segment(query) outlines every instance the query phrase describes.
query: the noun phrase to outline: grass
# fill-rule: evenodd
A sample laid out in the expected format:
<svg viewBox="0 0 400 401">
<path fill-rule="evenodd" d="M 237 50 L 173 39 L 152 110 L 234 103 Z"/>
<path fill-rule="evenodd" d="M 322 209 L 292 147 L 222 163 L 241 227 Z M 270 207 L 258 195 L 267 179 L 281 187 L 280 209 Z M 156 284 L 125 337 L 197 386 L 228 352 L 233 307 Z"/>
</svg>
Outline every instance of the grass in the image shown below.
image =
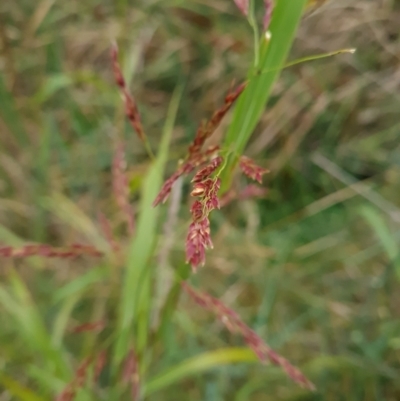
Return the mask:
<svg viewBox="0 0 400 401">
<path fill-rule="evenodd" d="M 0 238 L 1 244 L 19 247 L 28 242 L 50 243 L 54 248 L 77 242 L 91 244 L 107 255 L 102 259 L 82 256 L 77 259 L 1 259 L 0 314 L 0 398 L 7 400 L 51 400 L 77 378 L 78 368 L 89 355 L 96 359 L 104 349 L 108 354 L 107 365 L 93 386 L 94 365 L 88 369 L 84 388 L 78 391 L 76 399 L 133 399 L 135 361 L 131 359 L 130 384 L 121 379 L 121 366 L 129 350 L 134 350 L 139 364 L 140 390 L 142 399 L 273 400 L 395 400 L 399 398 L 399 324 L 398 209 L 399 171 L 397 74 L 397 4 L 357 0 L 329 3 L 304 15 L 288 60 L 355 47 L 356 55 L 341 54 L 257 76 L 252 68 L 254 60 L 252 30 L 230 1 L 156 1 L 133 5 L 126 1 L 99 4 L 93 0 L 77 4 L 54 1 L 1 3 L 0 156 Z M 265 199 L 235 202 L 210 215 L 214 250 L 207 252 L 207 262 L 191 280 L 193 285 L 214 295 L 235 310 L 268 344 L 301 368 L 319 389 L 314 394 L 294 386 L 277 367 L 260 365 L 241 339 L 224 330 L 214 317 L 181 294 L 179 280 L 188 278 L 190 268 L 185 264 L 184 245 L 189 216 L 187 204 L 188 184 L 182 183 L 182 207 L 176 217 L 174 237 L 165 260 L 158 257 L 165 240 L 163 224 L 169 219 L 171 204 L 155 209 L 150 206 L 164 178 L 176 169 L 176 161 L 183 157 L 201 119 L 206 118 L 220 105 L 234 78 L 238 83 L 247 75 L 252 81 L 246 90 L 251 102 L 250 113 L 244 112 L 244 95 L 210 140 L 235 147 L 272 171 L 264 180 L 268 193 Z M 123 117 L 123 107 L 112 77 L 109 58 L 110 41 L 118 38 L 124 74 L 137 100 L 150 143 L 158 156 L 151 160 Z M 136 237 L 127 237 L 124 217 L 113 197 L 111 186 L 112 148 L 118 137 L 125 141 L 132 205 L 137 214 Z M 263 71 L 284 62 L 301 8 L 286 8 L 280 0 L 276 13 L 291 19 L 285 46 L 278 46 L 281 26 L 271 22 L 272 40 L 259 60 Z M 110 219 L 115 237 L 126 252 L 126 264 L 116 260 L 96 218 L 99 209 Z M 74 326 L 104 320 L 105 330 L 73 333 Z M 223 180 L 245 185 L 246 179 L 233 176 L 229 167 Z M 154 280 L 162 280 L 156 287 L 161 291 L 152 299 Z"/>
</svg>

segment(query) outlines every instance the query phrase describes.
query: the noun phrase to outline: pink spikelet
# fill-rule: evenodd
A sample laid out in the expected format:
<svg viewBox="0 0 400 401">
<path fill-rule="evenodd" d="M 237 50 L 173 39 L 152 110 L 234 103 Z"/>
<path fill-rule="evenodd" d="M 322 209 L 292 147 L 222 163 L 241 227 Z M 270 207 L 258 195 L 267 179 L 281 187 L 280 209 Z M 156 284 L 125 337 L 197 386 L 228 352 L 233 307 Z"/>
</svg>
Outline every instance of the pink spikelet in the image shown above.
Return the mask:
<svg viewBox="0 0 400 401">
<path fill-rule="evenodd" d="M 133 97 L 130 93 L 127 87 L 126 82 L 123 76 L 121 68 L 118 59 L 119 52 L 116 42 L 111 49 L 111 60 L 112 62 L 115 81 L 119 88 L 124 102 L 126 115 L 131 125 L 137 134 L 141 141 L 145 142 L 146 138 L 141 121 L 139 112 L 135 101 Z"/>
<path fill-rule="evenodd" d="M 207 178 L 218 169 L 218 168 L 222 163 L 223 159 L 220 155 L 211 161 L 210 164 L 198 171 L 192 180 L 193 183 L 198 183 L 205 180 Z"/>
<path fill-rule="evenodd" d="M 204 265 L 205 261 L 205 253 L 206 249 L 214 247 L 213 246 L 210 235 L 210 225 L 208 217 L 204 217 L 204 218 L 198 221 L 192 222 L 189 228 L 186 241 L 186 257 L 187 263 L 190 263 L 194 272 L 196 272 L 197 268 Z"/>
<path fill-rule="evenodd" d="M 210 223 L 208 215 L 212 210 L 220 208 L 218 193 L 221 183 L 219 178 L 210 178 L 210 176 L 221 164 L 224 158 L 218 157 L 212 160 L 210 164 L 199 171 L 195 176 L 193 180 L 194 184 L 191 196 L 198 198 L 193 204 L 191 208 L 192 219 L 192 223 L 190 224 L 186 240 L 186 261 L 191 264 L 193 272 L 196 272 L 198 267 L 204 265 L 205 261 L 205 250 L 213 247 L 210 234 Z"/>
<path fill-rule="evenodd" d="M 203 146 L 205 142 L 214 132 L 223 118 L 246 87 L 247 81 L 237 86 L 234 90 L 233 90 L 226 95 L 224 103 L 219 109 L 214 112 L 210 120 L 205 123 L 201 124 L 197 131 L 194 139 L 192 143 L 189 147 L 189 161 L 196 155 L 200 153 Z"/>
<path fill-rule="evenodd" d="M 247 17 L 249 12 L 249 0 L 234 0 L 235 3 L 237 7 L 243 15 Z"/>
<path fill-rule="evenodd" d="M 114 194 L 117 204 L 124 216 L 127 223 L 129 235 L 133 235 L 135 226 L 135 221 L 133 211 L 129 201 L 129 187 L 128 178 L 126 174 L 126 164 L 124 148 L 123 143 L 119 142 L 116 149 L 114 156 L 112 168 L 113 190 Z"/>
<path fill-rule="evenodd" d="M 245 175 L 252 179 L 258 181 L 261 185 L 262 181 L 262 176 L 270 171 L 255 164 L 253 160 L 245 156 L 241 156 L 239 164 L 240 168 Z"/>
<path fill-rule="evenodd" d="M 172 176 L 165 181 L 162 187 L 153 203 L 153 207 L 155 207 L 161 203 L 163 203 L 167 200 L 169 195 L 171 192 L 173 185 L 181 176 L 189 174 L 196 166 L 191 163 L 187 162 L 182 165 Z"/>
<path fill-rule="evenodd" d="M 271 21 L 273 9 L 274 7 L 274 1 L 272 0 L 264 0 L 264 6 L 265 10 L 264 12 L 263 27 L 265 33 L 268 29 Z"/>
<path fill-rule="evenodd" d="M 59 248 L 55 248 L 46 244 L 29 244 L 20 248 L 16 248 L 9 246 L 0 247 L 0 257 L 11 258 L 23 258 L 35 256 L 39 256 L 47 258 L 72 258 L 84 255 L 95 257 L 101 257 L 103 254 L 94 247 L 89 245 L 77 244 L 73 244 L 67 247 Z"/>
<path fill-rule="evenodd" d="M 182 286 L 186 293 L 201 307 L 214 313 L 229 331 L 240 334 L 249 347 L 253 350 L 262 363 L 270 362 L 273 364 L 282 368 L 290 379 L 302 387 L 311 390 L 315 390 L 315 386 L 304 375 L 299 369 L 294 366 L 286 359 L 273 350 L 249 327 L 243 322 L 238 314 L 224 304 L 219 300 L 205 293 L 198 292 L 185 282 L 183 281 Z"/>
</svg>

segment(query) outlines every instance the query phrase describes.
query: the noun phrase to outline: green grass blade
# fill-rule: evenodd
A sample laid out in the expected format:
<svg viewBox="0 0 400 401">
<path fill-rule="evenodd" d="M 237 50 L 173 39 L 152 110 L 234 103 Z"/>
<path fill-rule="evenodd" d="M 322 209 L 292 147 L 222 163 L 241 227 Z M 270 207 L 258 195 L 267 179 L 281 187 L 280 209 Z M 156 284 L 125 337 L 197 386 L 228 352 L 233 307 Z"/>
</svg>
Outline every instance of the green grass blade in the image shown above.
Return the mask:
<svg viewBox="0 0 400 401">
<path fill-rule="evenodd" d="M 185 378 L 192 376 L 211 369 L 234 363 L 243 362 L 256 362 L 257 358 L 251 350 L 247 348 L 227 348 L 214 351 L 203 353 L 187 360 L 149 380 L 144 389 L 144 394 L 149 395 L 162 389 Z"/>
<path fill-rule="evenodd" d="M 38 352 L 45 357 L 46 364 L 51 371 L 55 370 L 57 372 L 64 375 L 70 374 L 65 363 L 61 349 L 54 348 L 51 343 L 51 339 L 41 315 L 24 283 L 15 272 L 11 278 L 11 288 L 9 292 L 4 288 L 0 286 L 0 304 L 13 318 L 15 322 L 15 328 L 18 335 L 26 341 L 32 351 Z"/>
<path fill-rule="evenodd" d="M 150 292 L 152 276 L 150 262 L 157 236 L 158 208 L 154 208 L 152 204 L 161 186 L 164 173 L 164 167 L 167 160 L 169 145 L 179 102 L 182 91 L 178 89 L 172 98 L 164 131 L 157 158 L 151 167 L 144 182 L 136 235 L 130 248 L 127 261 L 127 269 L 121 298 L 118 337 L 115 352 L 115 362 L 119 363 L 129 350 L 129 339 L 135 320 L 138 328 L 135 333 L 136 351 L 140 353 L 146 345 L 149 322 L 149 313 L 152 296 Z"/>
<path fill-rule="evenodd" d="M 228 159 L 227 167 L 224 172 L 223 177 L 223 190 L 228 189 L 230 185 L 232 172 L 238 158 L 243 152 L 247 143 L 263 112 L 274 83 L 283 67 L 293 40 L 307 0 L 280 0 L 276 2 L 270 27 L 271 39 L 268 41 L 264 39 L 260 46 L 260 53 L 258 65 L 250 69 L 248 78 L 249 82 L 247 87 L 239 99 L 234 110 L 232 122 L 225 137 L 224 148 L 233 153 Z M 266 73 L 258 74 L 263 71 Z"/>
</svg>

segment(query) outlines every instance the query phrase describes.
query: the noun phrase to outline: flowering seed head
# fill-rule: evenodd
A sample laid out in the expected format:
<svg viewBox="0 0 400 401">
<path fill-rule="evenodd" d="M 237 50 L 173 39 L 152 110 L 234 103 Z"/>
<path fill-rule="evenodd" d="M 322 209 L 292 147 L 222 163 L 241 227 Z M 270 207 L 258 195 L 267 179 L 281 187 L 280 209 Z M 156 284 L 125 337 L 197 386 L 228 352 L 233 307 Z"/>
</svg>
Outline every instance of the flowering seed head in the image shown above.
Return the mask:
<svg viewBox="0 0 400 401">
<path fill-rule="evenodd" d="M 214 313 L 227 329 L 235 333 L 239 333 L 247 344 L 264 364 L 268 361 L 282 368 L 291 380 L 295 382 L 299 385 L 310 390 L 315 390 L 314 385 L 304 376 L 302 372 L 283 357 L 270 348 L 254 331 L 243 322 L 238 314 L 219 300 L 207 294 L 198 292 L 185 282 L 183 282 L 182 287 L 198 305 Z"/>
<path fill-rule="evenodd" d="M 216 171 L 223 161 L 223 157 L 219 156 L 213 159 L 212 159 L 210 163 L 205 167 L 198 171 L 192 180 L 193 183 L 198 183 L 203 181 L 207 178 L 214 172 Z"/>
<path fill-rule="evenodd" d="M 8 246 L 0 247 L 0 257 L 13 258 L 24 258 L 34 256 L 39 256 L 47 258 L 71 258 L 86 255 L 96 257 L 100 257 L 104 254 L 92 246 L 80 244 L 73 244 L 67 247 L 61 248 L 53 248 L 52 246 L 45 244 L 30 244 L 19 248 L 15 248 Z"/>
<path fill-rule="evenodd" d="M 180 176 L 186 175 L 193 171 L 195 165 L 191 162 L 187 162 L 178 168 L 178 169 L 172 176 L 165 181 L 162 187 L 153 203 L 153 207 L 157 206 L 157 205 L 166 201 L 172 189 L 173 184 L 177 181 Z"/>
<path fill-rule="evenodd" d="M 206 122 L 202 122 L 196 133 L 195 137 L 192 143 L 189 147 L 189 160 L 200 153 L 203 146 L 205 142 L 214 132 L 223 118 L 230 109 L 237 98 L 238 98 L 245 88 L 248 82 L 245 82 L 236 87 L 233 91 L 230 92 L 226 95 L 224 104 L 218 109 L 214 112 L 210 120 Z"/>
<path fill-rule="evenodd" d="M 205 261 L 205 250 L 208 248 L 212 248 L 212 243 L 210 235 L 210 229 L 208 217 L 204 217 L 202 220 L 193 222 L 190 226 L 187 236 L 186 243 L 186 257 L 187 263 L 191 264 L 193 271 L 196 271 L 198 266 L 204 265 Z"/>
<path fill-rule="evenodd" d="M 133 97 L 130 93 L 128 89 L 122 73 L 122 70 L 119 63 L 118 58 L 119 53 L 117 44 L 115 42 L 111 48 L 111 58 L 113 69 L 115 81 L 119 88 L 124 101 L 125 109 L 125 113 L 131 125 L 137 134 L 141 141 L 146 142 L 146 137 L 142 125 L 139 112 L 135 101 Z"/>
<path fill-rule="evenodd" d="M 190 211 L 191 212 L 193 221 L 195 222 L 199 221 L 203 219 L 205 215 L 205 212 L 204 207 L 202 202 L 198 200 L 196 200 L 193 204 Z"/>
<path fill-rule="evenodd" d="M 196 182 L 193 187 L 193 189 L 191 193 L 191 196 L 196 197 L 203 196 L 207 197 L 212 189 L 214 182 L 215 181 L 210 178 L 208 178 L 201 182 Z"/>
<path fill-rule="evenodd" d="M 260 183 L 262 183 L 262 176 L 270 171 L 255 164 L 253 160 L 243 155 L 240 159 L 239 165 L 243 173 L 250 178 L 259 182 Z"/>
</svg>

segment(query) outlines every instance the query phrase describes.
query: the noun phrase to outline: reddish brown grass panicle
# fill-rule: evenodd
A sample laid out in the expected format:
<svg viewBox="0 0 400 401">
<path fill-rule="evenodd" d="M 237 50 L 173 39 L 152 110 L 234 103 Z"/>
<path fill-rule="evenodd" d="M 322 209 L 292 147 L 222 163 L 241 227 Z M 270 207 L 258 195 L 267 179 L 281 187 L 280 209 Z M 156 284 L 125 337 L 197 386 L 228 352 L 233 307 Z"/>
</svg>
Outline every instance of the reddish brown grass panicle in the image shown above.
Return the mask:
<svg viewBox="0 0 400 401">
<path fill-rule="evenodd" d="M 217 157 L 211 160 L 210 164 L 198 171 L 192 180 L 192 183 L 198 183 L 205 180 L 207 178 L 213 173 L 216 171 L 223 161 L 223 159 L 221 156 L 217 156 Z"/>
<path fill-rule="evenodd" d="M 304 375 L 299 369 L 294 366 L 286 359 L 273 350 L 249 327 L 243 322 L 237 313 L 225 305 L 219 300 L 205 293 L 198 292 L 185 282 L 183 282 L 182 286 L 186 293 L 200 306 L 214 313 L 221 321 L 229 331 L 240 334 L 248 345 L 254 352 L 263 364 L 268 361 L 282 368 L 290 379 L 299 385 L 310 390 L 314 390 L 315 386 Z"/>
<path fill-rule="evenodd" d="M 219 150 L 219 146 L 211 146 L 202 153 L 202 149 L 205 142 L 212 134 L 224 116 L 244 89 L 247 83 L 244 83 L 240 85 L 226 96 L 224 105 L 214 113 L 210 121 L 201 124 L 192 143 L 189 147 L 188 154 L 185 161 L 170 178 L 166 180 L 153 203 L 154 207 L 166 201 L 171 191 L 173 184 L 177 181 L 179 177 L 189 174 L 197 167 L 206 162 L 209 158 L 218 154 Z M 219 160 L 216 156 L 217 161 L 215 163 Z"/>
<path fill-rule="evenodd" d="M 128 231 L 130 235 L 133 235 L 135 226 L 134 214 L 131 206 L 129 200 L 129 185 L 128 178 L 126 174 L 126 162 L 125 157 L 124 146 L 122 142 L 118 142 L 114 156 L 112 170 L 113 188 L 114 196 L 116 200 L 118 206 L 123 214 L 128 226 Z"/>
<path fill-rule="evenodd" d="M 189 160 L 194 156 L 200 153 L 203 146 L 205 142 L 214 132 L 223 118 L 229 110 L 237 98 L 238 98 L 245 88 L 248 82 L 244 82 L 231 91 L 226 95 L 224 105 L 214 112 L 211 118 L 208 122 L 201 124 L 197 131 L 194 139 L 192 143 L 189 147 L 189 154 L 188 156 Z"/>
<path fill-rule="evenodd" d="M 166 201 L 172 189 L 173 184 L 177 181 L 179 177 L 186 175 L 193 171 L 196 166 L 188 161 L 180 166 L 176 172 L 169 178 L 165 181 L 162 187 L 153 203 L 153 206 L 156 207 L 157 205 Z"/>
<path fill-rule="evenodd" d="M 142 142 L 146 142 L 146 138 L 141 121 L 141 120 L 137 105 L 134 98 L 130 93 L 127 87 L 126 82 L 123 76 L 121 67 L 118 60 L 119 51 L 116 43 L 111 46 L 111 58 L 112 62 L 115 81 L 119 88 L 124 102 L 126 115 L 131 125 L 135 131 Z"/>
<path fill-rule="evenodd" d="M 193 180 L 194 184 L 191 196 L 199 198 L 193 204 L 191 208 L 192 219 L 192 223 L 190 224 L 186 240 L 186 261 L 191 264 L 193 272 L 196 272 L 197 268 L 205 263 L 205 250 L 212 247 L 212 243 L 210 235 L 210 224 L 208 215 L 212 210 L 221 208 L 218 197 L 218 192 L 220 188 L 220 180 L 218 177 L 214 178 L 209 177 L 218 167 L 223 161 L 222 156 L 212 160 L 210 164 L 198 172 Z"/>
<path fill-rule="evenodd" d="M 205 253 L 206 249 L 214 247 L 213 246 L 210 235 L 210 225 L 208 217 L 205 217 L 201 220 L 192 222 L 189 228 L 186 240 L 186 261 L 191 264 L 193 272 L 196 272 L 198 266 L 202 266 L 205 262 Z"/>
<path fill-rule="evenodd" d="M 264 9 L 265 7 L 263 22 L 263 27 L 265 33 L 268 29 L 271 21 L 274 5 L 274 1 L 272 0 L 264 0 Z"/>
<path fill-rule="evenodd" d="M 257 181 L 261 184 L 262 182 L 262 176 L 270 171 L 255 164 L 255 162 L 251 159 L 245 156 L 241 156 L 239 163 L 239 166 L 243 173 L 250 178 Z"/>
<path fill-rule="evenodd" d="M 11 258 L 24 258 L 34 256 L 39 256 L 47 258 L 71 258 L 85 255 L 95 257 L 100 257 L 104 254 L 91 245 L 77 244 L 73 244 L 69 246 L 61 248 L 55 248 L 47 244 L 29 244 L 20 248 L 16 248 L 9 246 L 0 247 L 0 257 Z"/>
</svg>

